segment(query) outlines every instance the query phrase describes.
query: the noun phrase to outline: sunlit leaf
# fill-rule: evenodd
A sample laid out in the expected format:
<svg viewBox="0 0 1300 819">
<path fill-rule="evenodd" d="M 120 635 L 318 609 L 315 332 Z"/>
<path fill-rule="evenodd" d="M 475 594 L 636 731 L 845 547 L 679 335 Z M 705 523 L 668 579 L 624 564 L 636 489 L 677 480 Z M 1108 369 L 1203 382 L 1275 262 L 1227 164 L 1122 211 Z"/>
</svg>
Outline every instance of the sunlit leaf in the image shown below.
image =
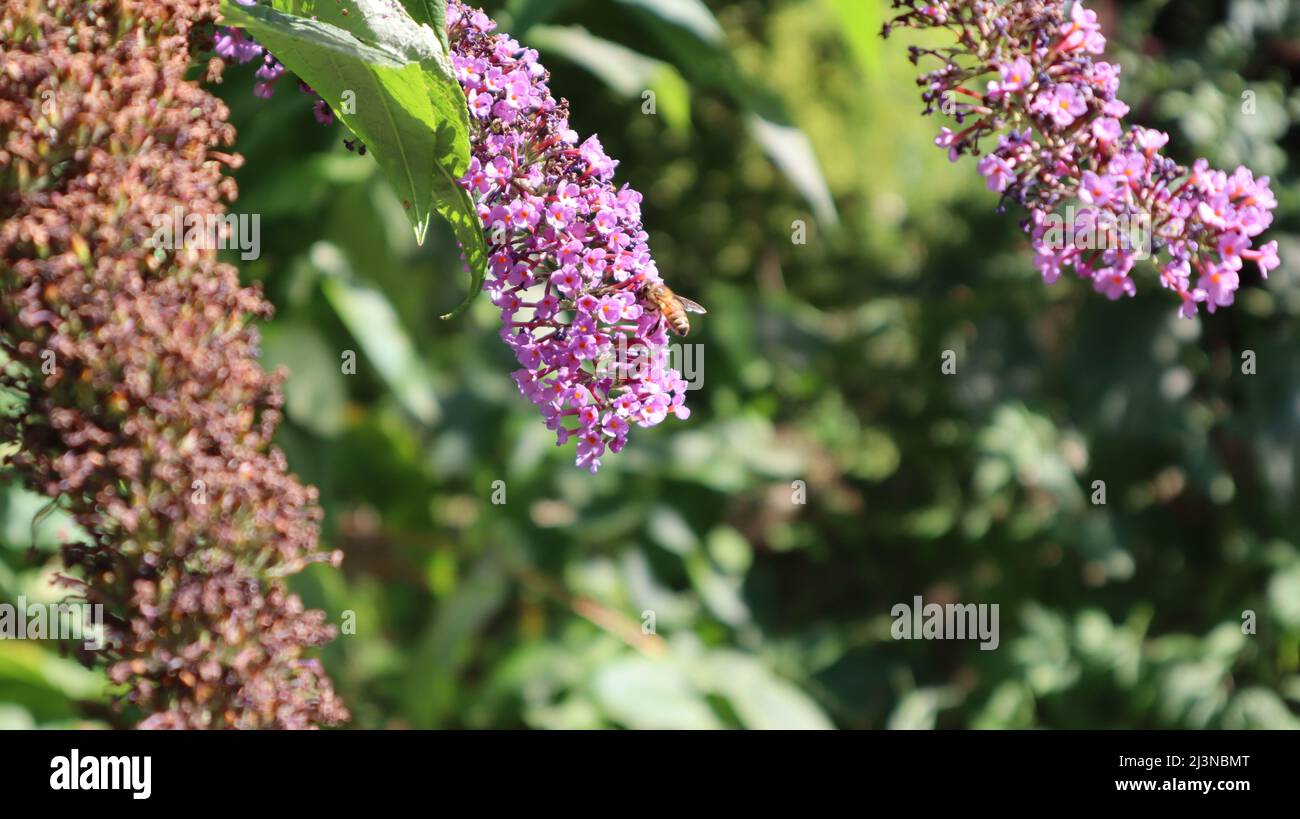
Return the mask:
<svg viewBox="0 0 1300 819">
<path fill-rule="evenodd" d="M 284 387 L 286 411 L 290 419 L 307 427 L 319 435 L 328 437 L 337 433 L 342 427 L 346 392 L 339 358 L 317 330 L 304 323 L 275 322 L 263 328 L 263 363 L 269 368 L 284 365 L 291 375 Z"/>
<path fill-rule="evenodd" d="M 592 686 L 597 700 L 612 719 L 629 728 L 654 729 L 710 729 L 723 727 L 708 705 L 703 693 L 694 687 L 682 669 L 673 661 L 634 657 L 604 666 L 597 675 Z"/>
<path fill-rule="evenodd" d="M 880 3 L 861 0 L 823 0 L 837 20 L 839 31 L 856 59 L 864 75 L 873 81 L 881 76 L 883 70 L 880 57 L 881 39 L 879 35 L 883 21 Z"/>
<path fill-rule="evenodd" d="M 350 0 L 346 16 L 340 4 L 310 0 L 277 0 L 275 8 L 260 6 L 244 7 L 226 0 L 221 6 L 225 23 L 246 29 L 327 102 L 342 122 L 367 145 L 402 200 L 419 242 L 423 242 L 433 210 L 448 220 L 467 257 L 471 273 L 469 296 L 455 312 L 460 312 L 479 291 L 486 273 L 486 249 L 481 225 L 468 193 L 456 183 L 469 163 L 468 112 L 441 36 L 382 0 Z"/>
<path fill-rule="evenodd" d="M 657 110 L 673 130 L 683 131 L 690 126 L 690 88 L 677 69 L 670 64 L 646 56 L 617 43 L 594 36 L 581 26 L 538 26 L 529 29 L 527 41 L 546 55 L 557 54 L 588 70 L 618 94 L 642 102 L 644 92 L 653 91 Z"/>
<path fill-rule="evenodd" d="M 312 250 L 312 261 L 327 274 L 321 281 L 322 290 L 342 321 L 360 345 L 366 356 L 405 408 L 424 424 L 432 424 L 439 416 L 438 403 L 429 377 L 392 305 L 382 292 L 353 275 L 351 267 L 335 246 L 319 242 Z"/>
<path fill-rule="evenodd" d="M 412 18 L 417 22 L 430 26 L 438 37 L 444 49 L 449 51 L 449 47 L 446 20 L 446 0 L 402 0 L 403 5 Z"/>
<path fill-rule="evenodd" d="M 621 4 L 639 11 L 646 20 L 646 26 L 672 56 L 674 62 L 693 84 L 725 91 L 746 113 L 746 124 L 752 136 L 811 206 L 818 220 L 829 226 L 838 224 L 838 213 L 810 140 L 790 119 L 781 100 L 770 91 L 742 72 L 728 49 L 721 27 L 706 6 L 696 0 L 618 0 Z"/>
<path fill-rule="evenodd" d="M 812 699 L 791 682 L 775 674 L 756 658 L 733 651 L 716 651 L 709 654 L 705 662 L 714 690 L 727 699 L 745 727 L 762 730 L 825 730 L 833 728 L 831 721 Z"/>
<path fill-rule="evenodd" d="M 723 39 L 723 31 L 713 14 L 701 0 L 616 0 L 621 4 L 642 9 L 679 28 L 684 29 L 705 42 L 720 43 Z"/>
<path fill-rule="evenodd" d="M 565 7 L 571 4 L 572 0 L 508 0 L 502 21 L 516 36 L 524 37 L 532 26 L 546 22 Z"/>
</svg>

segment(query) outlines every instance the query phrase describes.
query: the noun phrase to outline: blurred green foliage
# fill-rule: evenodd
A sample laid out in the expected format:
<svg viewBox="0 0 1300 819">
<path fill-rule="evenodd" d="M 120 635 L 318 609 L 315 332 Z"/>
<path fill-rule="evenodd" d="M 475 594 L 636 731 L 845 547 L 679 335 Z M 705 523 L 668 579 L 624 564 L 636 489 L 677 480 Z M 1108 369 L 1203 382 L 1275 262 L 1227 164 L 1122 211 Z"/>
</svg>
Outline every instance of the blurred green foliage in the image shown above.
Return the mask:
<svg viewBox="0 0 1300 819">
<path fill-rule="evenodd" d="M 400 203 L 370 159 L 349 154 L 287 82 L 271 104 L 251 96 L 251 70 L 229 70 L 224 89 L 246 158 L 236 210 L 262 214 L 262 256 L 241 270 L 266 288 L 279 312 L 263 329 L 265 363 L 292 369 L 281 441 L 297 473 L 321 488 L 326 546 L 346 551 L 343 570 L 317 568 L 294 580 L 307 602 L 356 627 L 322 652 L 358 727 L 1300 727 L 1300 360 L 1294 354 L 1300 318 L 1300 189 L 1290 159 L 1299 144 L 1300 10 L 1284 1 L 1099 3 L 1137 120 L 1172 132 L 1172 154 L 1274 175 L 1283 266 L 1264 287 L 1250 281 L 1234 309 L 1184 322 L 1150 275 L 1137 299 L 1112 304 L 1073 280 L 1044 288 L 1030 264 L 1015 214 L 998 215 L 973 166 L 954 166 L 930 143 L 940 123 L 921 117 L 904 37 L 877 39 L 887 3 L 804 0 L 669 3 L 652 0 L 513 0 L 488 5 L 511 31 L 539 48 L 580 134 L 599 133 L 625 180 L 643 192 L 652 248 L 669 283 L 711 308 L 691 340 L 704 344 L 704 388 L 692 394 L 693 418 L 638 432 L 596 477 L 577 471 L 509 381 L 512 364 L 485 299 L 453 323 L 436 319 L 462 299 L 465 276 L 449 231 L 436 223 L 424 248 L 415 246 Z M 44 645 L 0 641 L 0 726 L 104 723 L 104 680 Z M 56 513 L 31 526 L 42 500 L 11 486 L 0 492 L 0 597 L 52 598 L 57 543 L 73 532 Z M 889 608 L 920 593 L 927 601 L 999 603 L 1002 645 L 891 640 Z M 942 351 L 957 352 L 958 374 L 940 374 Z M 656 91 L 657 114 L 642 114 L 643 89 Z M 1257 374 L 1241 373 L 1243 351 L 1257 354 Z M 1256 612 L 1256 634 L 1242 634 L 1243 611 Z M 1092 503 L 1096 480 L 1106 481 L 1106 505 Z M 792 503 L 795 481 L 805 482 L 807 504 Z M 791 242 L 801 219 L 808 243 Z"/>
</svg>

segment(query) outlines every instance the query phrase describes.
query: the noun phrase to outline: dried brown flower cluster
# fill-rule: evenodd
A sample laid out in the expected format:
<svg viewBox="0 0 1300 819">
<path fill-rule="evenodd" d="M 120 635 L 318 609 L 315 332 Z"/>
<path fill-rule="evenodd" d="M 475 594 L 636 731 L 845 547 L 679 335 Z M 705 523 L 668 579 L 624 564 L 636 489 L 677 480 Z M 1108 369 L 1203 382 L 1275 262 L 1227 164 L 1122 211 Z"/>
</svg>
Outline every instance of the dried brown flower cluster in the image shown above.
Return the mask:
<svg viewBox="0 0 1300 819">
<path fill-rule="evenodd" d="M 349 716 L 317 662 L 302 654 L 332 638 L 335 629 L 284 589 L 281 578 L 330 555 L 318 552 L 316 492 L 287 473 L 284 456 L 269 443 L 280 418 L 279 375 L 261 371 L 256 360 L 258 338 L 246 319 L 269 314 L 269 305 L 211 250 L 147 248 L 157 213 L 220 214 L 236 189 L 222 171 L 240 158 L 217 150 L 234 139 L 224 105 L 186 77 L 192 29 L 216 16 L 216 0 L 0 0 L 0 349 L 6 357 L 0 387 L 25 397 L 20 415 L 0 421 L 0 436 L 21 446 L 10 461 L 29 486 L 66 504 L 93 542 L 64 546 L 64 561 L 84 577 L 80 592 L 106 608 L 109 676 L 126 689 L 123 700 L 144 711 L 143 727 L 309 727 L 339 723 Z"/>
</svg>

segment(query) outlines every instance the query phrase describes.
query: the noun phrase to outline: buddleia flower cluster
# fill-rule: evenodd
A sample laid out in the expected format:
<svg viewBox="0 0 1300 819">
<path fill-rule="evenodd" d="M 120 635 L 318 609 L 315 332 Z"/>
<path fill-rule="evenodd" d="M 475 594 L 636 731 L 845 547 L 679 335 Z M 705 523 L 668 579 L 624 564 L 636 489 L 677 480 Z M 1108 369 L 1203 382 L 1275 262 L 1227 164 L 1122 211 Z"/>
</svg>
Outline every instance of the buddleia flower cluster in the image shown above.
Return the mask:
<svg viewBox="0 0 1300 819">
<path fill-rule="evenodd" d="M 1134 266 L 1149 256 L 1157 267 L 1159 283 L 1179 299 L 1181 316 L 1195 316 L 1201 304 L 1210 312 L 1233 303 L 1245 262 L 1251 262 L 1263 277 L 1279 265 L 1277 241 L 1257 244 L 1277 205 L 1267 177 L 1256 178 L 1246 166 L 1229 173 L 1213 169 L 1201 158 L 1188 169 L 1160 153 L 1170 137 L 1161 131 L 1121 124 L 1130 109 L 1118 96 L 1121 66 L 1102 59 L 1106 43 L 1095 14 L 1079 2 L 1056 0 L 947 0 L 943 2 L 895 1 L 894 6 L 905 10 L 883 28 L 885 37 L 896 27 L 946 30 L 954 42 L 948 47 L 910 49 L 912 62 L 936 58 L 941 66 L 919 77 L 927 114 L 938 108 L 955 119 L 958 130 L 942 127 L 935 143 L 955 161 L 964 154 L 979 156 L 978 167 L 990 190 L 1030 211 L 1022 225 L 1030 237 L 1036 267 L 1049 285 L 1069 268 L 1111 299 L 1135 295 Z"/>
<path fill-rule="evenodd" d="M 469 106 L 473 157 L 462 183 L 474 196 L 489 244 L 491 273 L 484 287 L 503 317 L 500 333 L 521 366 L 512 374 L 522 394 L 538 407 L 560 445 L 576 439 L 576 464 L 596 472 L 603 454 L 622 450 L 632 426 L 651 427 L 671 414 L 685 420 L 687 384 L 669 364 L 667 328 L 658 310 L 641 295 L 643 288 L 662 282 L 649 250 L 641 219 L 641 195 L 627 186 L 614 187 L 615 162 L 606 155 L 596 135 L 582 141 L 568 123 L 566 102 L 554 100 L 536 52 L 499 33 L 486 14 L 452 0 L 447 15 L 453 63 Z"/>
<path fill-rule="evenodd" d="M 558 446 L 575 441 L 576 465 L 597 472 L 605 452 L 617 453 L 626 445 L 630 428 L 655 426 L 670 416 L 687 419 L 687 383 L 671 365 L 667 323 L 642 293 L 663 282 L 648 248 L 648 236 L 641 223 L 641 194 L 627 186 L 614 187 L 617 162 L 606 155 L 597 136 L 581 140 L 568 123 L 567 103 L 553 98 L 537 52 L 496 31 L 496 24 L 481 10 L 450 0 L 446 15 L 452 62 L 468 105 L 472 159 L 460 183 L 474 199 L 489 249 L 489 272 L 483 288 L 502 315 L 501 335 L 521 367 L 511 374 L 521 393 L 538 408 L 548 429 L 555 432 Z M 280 76 L 265 71 L 276 59 L 241 30 L 218 29 L 215 52 L 241 62 L 262 58 L 258 88 Z M 318 108 L 317 119 L 328 122 Z"/>
<path fill-rule="evenodd" d="M 16 397 L 19 410 L 0 420 L 0 438 L 14 446 L 6 464 L 32 489 L 62 503 L 89 538 L 62 546 L 68 584 L 84 601 L 104 606 L 105 646 L 82 659 L 106 663 L 121 706 L 134 706 L 145 728 L 304 728 L 341 723 L 348 715 L 320 666 L 305 650 L 331 640 L 335 629 L 285 588 L 284 578 L 313 562 L 338 560 L 316 546 L 320 516 L 315 489 L 299 484 L 270 440 L 281 417 L 280 375 L 265 373 L 257 364 L 258 337 L 247 321 L 270 313 L 258 290 L 241 287 L 236 269 L 216 261 L 215 250 L 185 245 L 168 249 L 154 242 L 158 221 L 178 208 L 195 218 L 219 218 L 237 191 L 225 172 L 241 159 L 220 149 L 235 138 L 223 104 L 187 78 L 193 41 L 218 13 L 216 0 L 0 0 L 0 53 L 0 388 Z M 219 77 L 220 61 L 208 65 L 209 80 Z"/>
</svg>

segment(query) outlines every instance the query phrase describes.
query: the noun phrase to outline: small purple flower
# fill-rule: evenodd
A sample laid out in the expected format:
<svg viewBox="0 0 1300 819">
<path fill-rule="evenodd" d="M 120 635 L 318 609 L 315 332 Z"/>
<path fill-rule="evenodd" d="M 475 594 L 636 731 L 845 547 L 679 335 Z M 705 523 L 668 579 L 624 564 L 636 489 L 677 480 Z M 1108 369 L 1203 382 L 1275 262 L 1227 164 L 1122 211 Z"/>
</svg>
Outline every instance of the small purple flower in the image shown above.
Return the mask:
<svg viewBox="0 0 1300 819">
<path fill-rule="evenodd" d="M 1040 92 L 1038 106 L 1052 121 L 1059 128 L 1066 128 L 1087 111 L 1087 105 L 1073 85 L 1065 83 L 1055 85 L 1049 92 L 1044 93 Z"/>
<path fill-rule="evenodd" d="M 1162 286 L 1179 291 L 1187 289 L 1190 272 L 1190 266 L 1186 260 L 1176 259 L 1163 266 L 1161 278 Z"/>
<path fill-rule="evenodd" d="M 1136 295 L 1136 288 L 1132 280 L 1126 273 L 1114 268 L 1104 268 L 1094 273 L 1094 286 L 1097 291 L 1103 293 L 1109 300 L 1116 300 L 1125 295 L 1132 297 Z"/>
<path fill-rule="evenodd" d="M 322 125 L 327 126 L 333 124 L 334 120 L 333 112 L 324 99 L 318 98 L 313 105 L 313 114 L 315 119 Z"/>
<path fill-rule="evenodd" d="M 1061 253 L 1048 249 L 1034 255 L 1034 266 L 1040 271 L 1045 283 L 1049 285 L 1055 283 L 1059 278 L 1068 257 Z"/>
<path fill-rule="evenodd" d="M 1243 232 L 1237 231 L 1229 231 L 1220 235 L 1217 248 L 1223 266 L 1234 271 L 1240 271 L 1243 263 L 1241 254 L 1249 248 L 1249 241 Z"/>
<path fill-rule="evenodd" d="M 239 64 L 243 64 L 263 55 L 264 49 L 242 30 L 228 27 L 218 27 L 214 33 L 213 50 L 218 56 L 228 60 L 233 60 Z"/>
<path fill-rule="evenodd" d="M 1242 251 L 1243 256 L 1254 261 L 1257 265 L 1263 278 L 1267 279 L 1269 271 L 1280 266 L 1280 260 L 1278 254 L 1278 243 L 1275 239 L 1265 244 L 1255 251 Z"/>
<path fill-rule="evenodd" d="M 1240 282 L 1237 272 L 1227 267 L 1207 265 L 1205 273 L 1201 276 L 1197 283 L 1197 288 L 1205 292 L 1207 309 L 1212 313 L 1219 307 L 1232 305 L 1235 299 L 1235 294 Z"/>
<path fill-rule="evenodd" d="M 1017 57 L 1012 63 L 999 65 L 1000 82 L 999 89 L 1004 93 L 1022 90 L 1032 83 L 1034 75 L 1033 69 L 1028 60 L 1023 57 Z"/>
<path fill-rule="evenodd" d="M 1092 132 L 1100 144 L 1111 143 L 1119 139 L 1122 134 L 1122 127 L 1120 121 L 1116 118 L 1107 116 L 1094 121 L 1092 128 Z"/>
<path fill-rule="evenodd" d="M 1099 206 L 1104 206 L 1109 202 L 1114 192 L 1114 184 L 1109 178 L 1101 176 L 1091 171 L 1085 171 L 1082 175 L 1079 187 L 1079 198 L 1086 203 Z"/>
<path fill-rule="evenodd" d="M 918 77 L 929 113 L 938 99 L 956 100 L 956 110 L 945 110 L 963 126 L 959 134 L 943 127 L 935 141 L 954 161 L 963 154 L 979 155 L 978 170 L 1003 200 L 1022 203 L 1031 214 L 1025 225 L 1034 254 L 1033 263 L 1050 285 L 1068 266 L 1113 300 L 1136 292 L 1131 274 L 1139 249 L 1154 256 L 1161 285 L 1179 296 L 1181 316 L 1193 316 L 1202 302 L 1212 311 L 1232 303 L 1244 261 L 1254 261 L 1263 277 L 1279 266 L 1276 241 L 1252 249 L 1255 239 L 1271 225 L 1277 202 L 1266 176 L 1257 179 L 1243 166 L 1228 175 L 1199 158 L 1189 169 L 1160 154 L 1170 138 L 1162 131 L 1121 124 L 1130 107 L 1118 97 L 1120 66 L 1097 59 L 1106 46 L 1096 14 L 1077 1 L 991 3 L 986 0 L 950 0 L 943 6 L 945 18 L 980 21 L 955 48 L 941 53 L 941 66 Z M 905 11 L 884 27 L 932 28 L 943 25 L 916 0 L 896 0 Z M 1059 207 L 1075 199 L 1087 206 L 1065 227 Z M 970 90 L 992 69 L 999 75 L 983 96 Z M 981 142 L 996 137 L 995 149 Z M 1190 285 L 1193 270 L 1198 276 L 1195 288 Z"/>
<path fill-rule="evenodd" d="M 1067 51 L 1082 49 L 1093 54 L 1104 53 L 1105 39 L 1100 33 L 1100 26 L 1095 12 L 1085 8 L 1081 2 L 1076 2 L 1071 10 L 1071 22 L 1062 27 L 1063 49 Z"/>
<path fill-rule="evenodd" d="M 978 165 L 978 170 L 986 179 L 988 189 L 995 192 L 1003 192 L 1015 178 L 1015 172 L 1007 161 L 997 154 L 989 154 L 982 158 Z"/>
</svg>

